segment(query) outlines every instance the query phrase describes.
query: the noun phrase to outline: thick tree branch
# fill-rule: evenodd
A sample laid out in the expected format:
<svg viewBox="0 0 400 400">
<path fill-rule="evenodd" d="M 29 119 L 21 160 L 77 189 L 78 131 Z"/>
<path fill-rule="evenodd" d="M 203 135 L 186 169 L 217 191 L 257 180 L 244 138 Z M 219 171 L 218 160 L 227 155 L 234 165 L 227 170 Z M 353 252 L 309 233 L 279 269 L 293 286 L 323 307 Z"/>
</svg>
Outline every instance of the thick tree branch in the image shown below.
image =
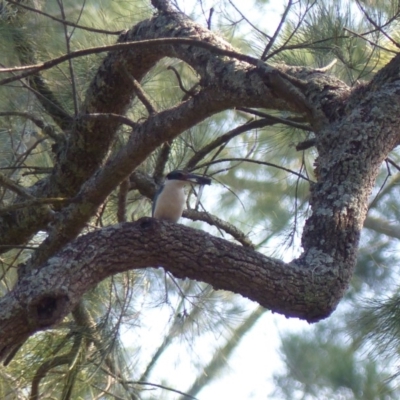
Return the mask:
<svg viewBox="0 0 400 400">
<path fill-rule="evenodd" d="M 216 289 L 229 290 L 243 295 L 274 311 L 314 321 L 329 315 L 336 305 L 335 297 L 337 277 L 333 275 L 327 277 L 321 270 L 303 267 L 294 263 L 286 264 L 278 260 L 266 257 L 252 250 L 212 236 L 206 233 L 180 225 L 160 221 L 150 218 L 143 218 L 135 223 L 125 223 L 96 231 L 80 237 L 57 255 L 46 262 L 41 269 L 31 271 L 20 280 L 12 292 L 0 299 L 0 350 L 0 355 L 3 359 L 7 354 L 9 348 L 36 331 L 47 328 L 61 321 L 78 303 L 83 294 L 108 276 L 131 269 L 163 266 L 168 271 L 178 278 L 189 278 L 209 283 Z"/>
</svg>

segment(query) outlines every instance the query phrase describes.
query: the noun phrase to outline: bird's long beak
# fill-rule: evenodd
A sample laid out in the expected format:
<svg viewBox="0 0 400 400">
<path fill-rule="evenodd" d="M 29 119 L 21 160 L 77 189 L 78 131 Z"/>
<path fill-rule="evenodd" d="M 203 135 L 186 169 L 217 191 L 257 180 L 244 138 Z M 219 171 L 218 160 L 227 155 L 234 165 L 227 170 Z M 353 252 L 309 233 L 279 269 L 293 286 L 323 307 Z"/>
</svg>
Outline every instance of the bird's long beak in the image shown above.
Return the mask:
<svg viewBox="0 0 400 400">
<path fill-rule="evenodd" d="M 186 177 L 186 180 L 193 183 L 201 185 L 211 185 L 212 180 L 211 179 L 207 177 L 194 174 L 190 173 L 188 173 Z"/>
</svg>

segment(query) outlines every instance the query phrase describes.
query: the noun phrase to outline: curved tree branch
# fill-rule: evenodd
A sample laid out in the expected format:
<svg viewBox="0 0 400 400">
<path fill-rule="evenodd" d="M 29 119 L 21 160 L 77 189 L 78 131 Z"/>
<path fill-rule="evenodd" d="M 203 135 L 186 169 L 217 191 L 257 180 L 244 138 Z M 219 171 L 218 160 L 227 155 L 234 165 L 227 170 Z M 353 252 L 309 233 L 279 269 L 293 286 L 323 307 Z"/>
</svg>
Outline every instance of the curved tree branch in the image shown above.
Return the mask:
<svg viewBox="0 0 400 400">
<path fill-rule="evenodd" d="M 4 358 L 7 354 L 9 346 L 19 342 L 35 332 L 58 323 L 76 306 L 84 293 L 107 277 L 130 269 L 162 266 L 178 278 L 188 278 L 208 282 L 216 289 L 229 290 L 243 295 L 274 311 L 314 321 L 325 317 L 331 313 L 336 305 L 334 288 L 337 280 L 335 276 L 326 277 L 323 270 L 305 268 L 296 262 L 286 264 L 279 260 L 267 257 L 250 249 L 184 226 L 148 218 L 143 218 L 134 223 L 125 223 L 98 230 L 78 238 L 56 256 L 48 260 L 41 268 L 27 273 L 9 294 L 0 299 L 0 358 Z M 313 282 L 313 288 L 310 292 L 309 282 Z"/>
</svg>

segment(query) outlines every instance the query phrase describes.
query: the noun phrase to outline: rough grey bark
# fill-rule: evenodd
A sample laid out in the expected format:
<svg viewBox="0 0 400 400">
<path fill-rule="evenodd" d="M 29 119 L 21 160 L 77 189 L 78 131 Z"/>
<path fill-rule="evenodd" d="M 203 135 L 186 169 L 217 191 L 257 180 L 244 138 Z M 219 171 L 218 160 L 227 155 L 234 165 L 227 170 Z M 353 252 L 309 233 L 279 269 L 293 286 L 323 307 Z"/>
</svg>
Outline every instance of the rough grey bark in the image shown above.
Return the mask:
<svg viewBox="0 0 400 400">
<path fill-rule="evenodd" d="M 215 50 L 194 45 L 170 44 L 112 52 L 106 57 L 88 92 L 83 114 L 103 112 L 125 113 L 133 95 L 132 86 L 121 70 L 122 66 L 128 66 L 129 73 L 138 80 L 162 57 L 176 57 L 191 65 L 199 75 L 201 87 L 196 95 L 172 108 L 151 115 L 134 129 L 128 143 L 117 156 L 102 165 L 112 137 L 118 127 L 119 122 L 101 123 L 81 115 L 71 130 L 66 146 L 60 150 L 58 162 L 51 177 L 35 186 L 31 193 L 42 196 L 75 196 L 74 202 L 53 215 L 48 238 L 40 247 L 27 270 L 14 289 L 0 301 L 0 357 L 6 357 L 12 347 L 36 331 L 56 324 L 71 311 L 85 292 L 107 276 L 129 269 L 162 266 L 177 277 L 195 279 L 210 283 L 213 287 L 239 293 L 276 312 L 313 321 L 327 317 L 334 310 L 348 286 L 355 265 L 360 234 L 367 213 L 368 199 L 381 163 L 399 142 L 400 110 L 400 83 L 398 75 L 400 56 L 396 56 L 369 84 L 354 89 L 321 71 L 283 65 L 271 66 L 247 57 L 233 57 L 231 46 L 215 35 L 182 15 L 171 11 L 166 2 L 155 2 L 162 11 L 151 19 L 142 22 L 122 35 L 119 41 L 134 41 L 161 38 L 190 38 L 209 43 Z M 313 213 L 306 222 L 302 239 L 303 253 L 299 258 L 288 264 L 264 256 L 252 250 L 183 226 L 142 219 L 133 224 L 116 225 L 75 239 L 109 193 L 125 179 L 158 147 L 209 116 L 226 109 L 243 106 L 293 111 L 304 114 L 315 131 L 318 156 L 315 169 L 317 180 L 311 187 L 310 205 Z M 1 244 L 21 244 L 43 225 L 33 211 L 28 214 L 16 212 L 0 225 Z"/>
</svg>

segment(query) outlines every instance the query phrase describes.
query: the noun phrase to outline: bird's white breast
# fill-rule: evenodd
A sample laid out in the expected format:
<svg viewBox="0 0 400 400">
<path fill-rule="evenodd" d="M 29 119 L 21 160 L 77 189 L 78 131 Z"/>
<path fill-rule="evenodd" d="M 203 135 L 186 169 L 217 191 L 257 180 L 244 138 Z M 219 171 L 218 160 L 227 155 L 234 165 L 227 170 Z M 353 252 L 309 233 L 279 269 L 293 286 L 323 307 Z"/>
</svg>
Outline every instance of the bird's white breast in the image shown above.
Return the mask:
<svg viewBox="0 0 400 400">
<path fill-rule="evenodd" d="M 154 212 L 153 216 L 158 219 L 167 220 L 173 222 L 177 222 L 182 215 L 183 211 L 185 207 L 185 199 L 184 186 L 186 182 L 178 181 L 167 181 L 164 186 L 162 192 L 158 195 Z"/>
</svg>

